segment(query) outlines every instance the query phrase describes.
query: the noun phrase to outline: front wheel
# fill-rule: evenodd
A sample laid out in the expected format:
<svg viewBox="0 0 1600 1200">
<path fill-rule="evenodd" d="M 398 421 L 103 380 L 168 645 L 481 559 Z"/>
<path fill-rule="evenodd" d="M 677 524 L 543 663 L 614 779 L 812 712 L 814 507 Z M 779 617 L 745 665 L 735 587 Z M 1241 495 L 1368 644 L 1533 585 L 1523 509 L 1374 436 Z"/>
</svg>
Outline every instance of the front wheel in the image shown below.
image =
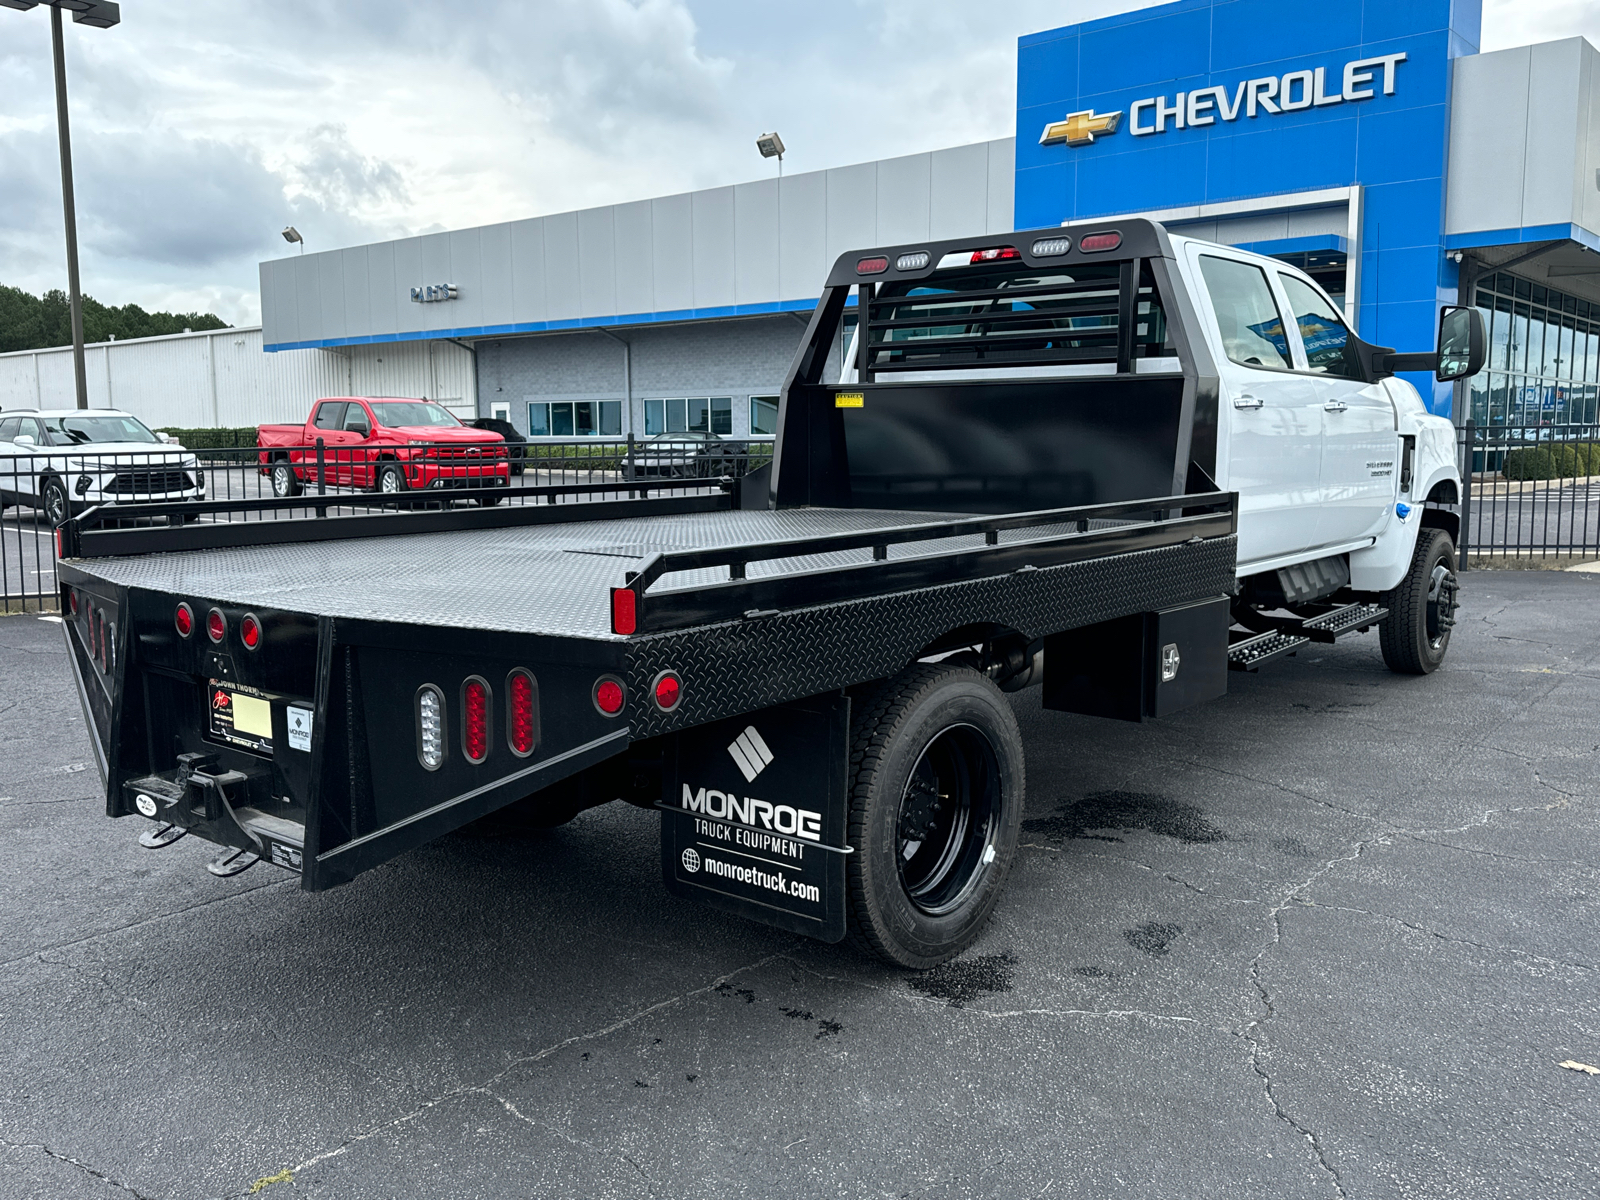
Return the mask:
<svg viewBox="0 0 1600 1200">
<path fill-rule="evenodd" d="M 998 900 L 1015 853 L 1024 805 L 1024 755 L 1016 718 L 1001 692 L 991 681 L 967 667 L 918 664 L 881 685 L 858 704 L 852 722 L 849 840 L 855 851 L 847 859 L 850 937 L 857 945 L 893 965 L 925 971 L 951 958 L 974 942 Z"/>
<path fill-rule="evenodd" d="M 1390 614 L 1379 627 L 1381 649 L 1387 667 L 1398 673 L 1424 675 L 1432 673 L 1442 662 L 1447 651 L 1459 604 L 1459 584 L 1455 546 L 1448 532 L 1436 529 L 1421 530 L 1410 569 L 1404 579 L 1392 590 L 1383 594 L 1382 602 Z"/>
<path fill-rule="evenodd" d="M 292 465 L 286 460 L 278 460 L 270 467 L 270 479 L 273 495 L 281 499 L 292 498 L 301 494 L 302 484 Z"/>
<path fill-rule="evenodd" d="M 375 483 L 375 489 L 379 494 L 390 495 L 399 494 L 407 489 L 407 484 L 401 468 L 391 463 L 380 466 Z"/>
<path fill-rule="evenodd" d="M 70 517 L 70 504 L 64 484 L 59 478 L 51 477 L 44 484 L 42 498 L 43 506 L 48 522 L 52 527 L 58 526 Z"/>
</svg>

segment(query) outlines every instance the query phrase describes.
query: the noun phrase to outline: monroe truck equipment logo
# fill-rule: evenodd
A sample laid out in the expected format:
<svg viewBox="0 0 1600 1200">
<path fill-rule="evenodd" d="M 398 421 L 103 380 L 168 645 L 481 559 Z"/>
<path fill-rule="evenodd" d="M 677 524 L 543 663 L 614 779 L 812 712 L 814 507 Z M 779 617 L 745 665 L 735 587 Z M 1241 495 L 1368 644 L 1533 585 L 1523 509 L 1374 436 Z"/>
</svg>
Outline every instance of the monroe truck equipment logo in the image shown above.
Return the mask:
<svg viewBox="0 0 1600 1200">
<path fill-rule="evenodd" d="M 746 727 L 728 747 L 728 751 L 748 782 L 752 782 L 773 760 L 773 755 L 758 731 L 752 725 Z"/>
<path fill-rule="evenodd" d="M 1207 127 L 1219 120 L 1233 122 L 1243 115 L 1253 119 L 1260 114 L 1276 114 L 1373 99 L 1379 86 L 1386 97 L 1396 94 L 1396 67 L 1408 59 L 1402 52 L 1347 62 L 1329 90 L 1328 69 L 1324 67 L 1241 81 L 1232 87 L 1212 86 L 1168 96 L 1148 97 L 1134 101 L 1128 109 L 1130 134 L 1136 138 L 1166 132 L 1169 124 L 1176 129 Z M 1116 132 L 1122 113 L 1097 114 L 1091 109 L 1069 114 L 1064 120 L 1046 124 L 1040 138 L 1040 145 L 1062 143 L 1074 147 L 1092 145 L 1097 134 Z"/>
<path fill-rule="evenodd" d="M 821 842 L 821 813 L 749 797 L 740 798 L 736 795 L 702 787 L 695 793 L 686 782 L 683 786 L 681 808 L 687 812 L 700 814 L 815 842 Z"/>
</svg>

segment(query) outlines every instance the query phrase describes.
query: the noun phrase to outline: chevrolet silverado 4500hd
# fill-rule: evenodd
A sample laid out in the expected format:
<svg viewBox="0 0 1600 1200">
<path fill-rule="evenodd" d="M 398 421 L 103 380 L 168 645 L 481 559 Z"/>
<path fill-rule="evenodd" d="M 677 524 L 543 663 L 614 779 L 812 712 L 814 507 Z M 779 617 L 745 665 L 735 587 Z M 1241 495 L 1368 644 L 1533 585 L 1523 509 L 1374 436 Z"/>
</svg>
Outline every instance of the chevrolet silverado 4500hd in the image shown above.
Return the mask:
<svg viewBox="0 0 1600 1200">
<path fill-rule="evenodd" d="M 1372 627 L 1394 671 L 1425 676 L 1445 657 L 1457 606 L 1455 438 L 1396 371 L 1464 377 L 1482 365 L 1483 323 L 1471 309 L 1444 309 L 1436 351 L 1406 355 L 1362 342 L 1311 278 L 1275 260 L 1175 236 L 1145 220 L 1125 221 L 854 251 L 835 263 L 783 387 L 774 461 L 739 480 L 633 480 L 487 491 L 529 503 L 417 512 L 415 500 L 365 515 L 180 523 L 182 515 L 314 506 L 314 497 L 172 506 L 170 527 L 132 527 L 116 504 L 68 519 L 58 531 L 64 629 L 111 817 L 142 816 L 152 848 L 191 833 L 224 848 L 209 869 L 227 875 L 262 859 L 323 890 L 465 824 L 489 818 L 550 825 L 619 798 L 658 813 L 666 890 L 829 942 L 846 937 L 900 967 L 930 968 L 969 945 L 997 903 L 1016 849 L 1024 801 L 1023 745 L 1005 692 L 1040 684 L 1044 707 L 1140 722 L 1222 695 L 1230 672 Z M 861 320 L 852 340 L 841 335 L 852 294 Z M 841 378 L 824 379 L 835 347 L 847 361 Z"/>
</svg>

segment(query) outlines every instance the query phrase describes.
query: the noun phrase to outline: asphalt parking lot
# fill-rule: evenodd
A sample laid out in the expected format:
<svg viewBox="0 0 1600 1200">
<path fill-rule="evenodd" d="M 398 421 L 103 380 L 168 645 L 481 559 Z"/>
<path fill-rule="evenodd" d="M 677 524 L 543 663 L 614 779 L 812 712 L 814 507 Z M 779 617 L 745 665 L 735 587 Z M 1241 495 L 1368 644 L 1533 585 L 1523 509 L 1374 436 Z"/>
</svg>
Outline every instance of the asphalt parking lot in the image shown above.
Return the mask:
<svg viewBox="0 0 1600 1200">
<path fill-rule="evenodd" d="M 222 882 L 203 871 L 208 850 L 190 839 L 155 853 L 136 846 L 140 821 L 103 818 L 57 626 L 29 615 L 0 619 L 0 802 L 6 846 L 0 852 L 0 1197 L 355 1197 L 1539 1197 L 1594 1196 L 1600 1078 L 1558 1064 L 1600 1062 L 1600 780 L 1600 575 L 1473 572 L 1466 577 L 1465 612 L 1445 669 L 1426 680 L 1388 675 L 1369 635 L 1234 679 L 1226 700 L 1146 728 L 1041 711 L 1036 690 L 1016 698 L 1030 750 L 1027 840 L 995 922 L 963 959 L 920 978 L 668 898 L 661 886 L 653 818 L 612 806 L 546 835 L 493 843 L 456 835 L 327 894 L 308 895 L 267 865 Z"/>
</svg>

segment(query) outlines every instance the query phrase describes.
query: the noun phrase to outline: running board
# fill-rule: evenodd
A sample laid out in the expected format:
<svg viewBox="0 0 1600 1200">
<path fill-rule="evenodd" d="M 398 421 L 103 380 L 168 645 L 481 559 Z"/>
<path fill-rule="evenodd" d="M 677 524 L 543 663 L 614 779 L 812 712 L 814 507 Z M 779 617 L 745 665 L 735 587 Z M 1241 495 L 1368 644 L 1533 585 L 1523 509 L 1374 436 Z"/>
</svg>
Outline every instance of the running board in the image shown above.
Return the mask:
<svg viewBox="0 0 1600 1200">
<path fill-rule="evenodd" d="M 1365 631 L 1388 617 L 1388 610 L 1377 604 L 1353 603 L 1304 620 L 1278 622 L 1278 628 L 1244 638 L 1231 644 L 1228 653 L 1229 670 L 1256 671 L 1266 662 L 1295 654 L 1301 647 L 1311 643 L 1330 644 L 1346 634 Z"/>
</svg>

